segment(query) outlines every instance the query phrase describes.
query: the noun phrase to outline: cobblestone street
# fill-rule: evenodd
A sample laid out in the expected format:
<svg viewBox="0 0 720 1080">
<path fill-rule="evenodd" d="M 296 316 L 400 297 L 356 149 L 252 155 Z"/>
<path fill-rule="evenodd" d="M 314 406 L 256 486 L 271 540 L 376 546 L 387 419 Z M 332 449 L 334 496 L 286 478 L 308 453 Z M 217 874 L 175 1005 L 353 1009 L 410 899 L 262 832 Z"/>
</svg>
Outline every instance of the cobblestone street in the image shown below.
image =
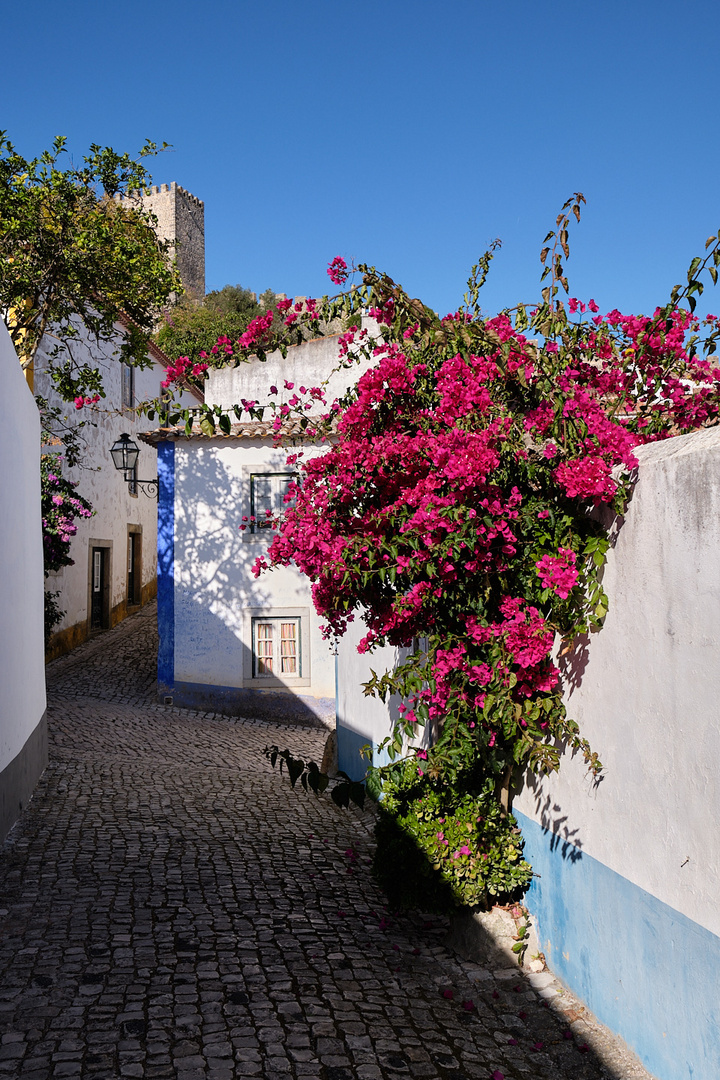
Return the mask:
<svg viewBox="0 0 720 1080">
<path fill-rule="evenodd" d="M 246 1077 L 342 1080 L 413 1077 L 428 1080 L 600 1080 L 647 1080 L 648 1075 L 624 1046 L 611 1037 L 546 973 L 525 977 L 515 967 L 493 972 L 459 959 L 443 947 L 447 921 L 415 914 L 394 917 L 369 877 L 373 814 L 338 810 L 329 799 L 294 792 L 262 756 L 267 743 L 321 760 L 326 731 L 239 720 L 160 705 L 154 699 L 156 640 L 153 604 L 115 628 L 48 666 L 50 765 L 0 855 L 0 1076 L 33 1080 L 65 1077 L 225 1080 Z"/>
</svg>

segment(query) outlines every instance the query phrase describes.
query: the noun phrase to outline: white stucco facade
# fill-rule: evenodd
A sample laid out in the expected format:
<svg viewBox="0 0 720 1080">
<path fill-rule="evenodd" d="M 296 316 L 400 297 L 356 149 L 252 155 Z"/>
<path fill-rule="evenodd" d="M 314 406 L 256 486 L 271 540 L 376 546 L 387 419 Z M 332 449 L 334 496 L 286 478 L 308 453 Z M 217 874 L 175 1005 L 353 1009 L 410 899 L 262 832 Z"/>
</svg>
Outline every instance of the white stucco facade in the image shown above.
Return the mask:
<svg viewBox="0 0 720 1080">
<path fill-rule="evenodd" d="M 269 408 L 264 421 L 236 424 L 231 435 L 185 437 L 182 432 L 155 432 L 149 439 L 158 447 L 161 484 L 158 548 L 160 554 L 158 612 L 160 636 L 159 685 L 161 694 L 177 702 L 247 715 L 283 716 L 297 720 L 319 720 L 331 727 L 336 720 L 335 652 L 320 632 L 321 621 L 314 611 L 310 584 L 295 568 L 277 568 L 256 578 L 251 570 L 257 558 L 266 552 L 273 533 L 251 527 L 255 478 L 270 484 L 294 471 L 287 463 L 285 450 L 273 445 L 272 412 Z M 274 352 L 265 362 L 254 360 L 235 368 L 211 371 L 205 390 L 205 402 L 228 410 L 245 399 L 262 405 L 289 400 L 300 388 L 320 386 L 338 364 L 338 337 L 333 335 L 290 348 L 286 357 Z M 292 626 L 300 669 L 291 677 L 287 671 L 259 674 L 257 635 L 261 626 L 267 634 L 282 634 Z M 333 373 L 326 391 L 328 403 L 353 386 L 368 361 Z M 323 452 L 323 446 L 305 446 L 305 456 Z M 315 400 L 311 414 L 326 410 Z"/>
<path fill-rule="evenodd" d="M 600 780 L 592 778 L 579 755 L 564 754 L 559 772 L 543 778 L 526 777 L 512 804 L 535 876 L 524 900 L 536 921 L 540 947 L 554 973 L 564 980 L 604 1023 L 623 1036 L 659 1080 L 716 1080 L 720 1055 L 720 789 L 720 428 L 713 428 L 638 449 L 639 478 L 624 520 L 616 523 L 603 581 L 611 605 L 602 631 L 579 643 L 563 668 L 566 707 L 605 766 Z M 352 646 L 362 631 L 354 627 L 338 656 L 338 744 L 341 768 L 360 776 L 358 749 L 364 742 L 376 746 L 389 731 L 393 708 L 363 697 L 360 683 L 393 662 L 393 649 L 358 657 Z"/>
<path fill-rule="evenodd" d="M 176 675 L 186 681 L 228 685 L 257 686 L 247 665 L 251 650 L 249 618 L 260 614 L 295 613 L 304 621 L 302 671 L 294 686 L 313 697 L 335 699 L 334 657 L 327 643 L 322 640 L 312 605 L 309 582 L 292 568 L 279 567 L 257 579 L 251 572 L 256 559 L 266 553 L 273 533 L 239 528 L 251 515 L 251 477 L 255 474 L 287 474 L 286 451 L 272 446 L 272 439 L 247 438 L 216 443 L 193 440 L 176 445 L 176 572 L 175 579 L 176 611 L 188 632 L 176 636 Z M 200 636 L 188 630 L 197 620 L 198 606 L 211 617 Z M 231 636 L 223 649 L 220 642 L 229 630 Z M 217 631 L 214 635 L 210 628 L 214 621 Z"/>
<path fill-rule="evenodd" d="M 91 519 L 76 518 L 77 534 L 72 538 L 70 552 L 75 563 L 47 576 L 46 589 L 60 594 L 57 601 L 65 616 L 55 628 L 49 651 L 50 657 L 73 647 L 95 630 L 108 628 L 155 594 L 157 503 L 154 492 L 149 498 L 139 486 L 132 495 L 122 473 L 115 470 L 109 451 L 116 439 L 125 432 L 137 441 L 137 435 L 153 425 L 123 403 L 123 368 L 112 345 L 98 346 L 83 338 L 72 347 L 77 360 L 100 369 L 106 396 L 95 405 L 76 410 L 72 404 L 62 403 L 52 387 L 42 346 L 35 359 L 34 390 L 54 405 L 61 405 L 70 425 L 89 420 L 79 431 L 84 447 L 81 464 L 71 469 L 62 464 L 63 475 L 77 483 L 77 491 L 90 502 L 95 512 Z M 160 351 L 153 347 L 151 367 L 133 369 L 132 397 L 135 403 L 158 397 L 165 374 Z M 138 480 L 151 480 L 157 476 L 156 450 L 141 443 L 137 469 Z M 93 573 L 93 551 L 102 559 L 102 610 L 100 618 L 92 613 L 92 592 L 96 585 Z M 129 571 L 129 551 L 132 542 L 134 580 Z M 47 445 L 45 452 L 62 452 L 62 446 Z M 197 400 L 186 395 L 184 404 L 197 405 Z M 123 329 L 118 325 L 118 339 Z"/>
<path fill-rule="evenodd" d="M 603 581 L 611 603 L 604 627 L 576 649 L 564 671 L 567 707 L 605 766 L 601 782 L 594 784 L 581 760 L 565 755 L 559 773 L 527 784 L 514 800 L 515 808 L 678 911 L 720 936 L 717 897 L 720 887 L 720 687 L 720 431 L 717 427 L 638 449 L 639 480 L 607 562 Z"/>
<path fill-rule="evenodd" d="M 5 326 L 0 322 L 0 369 L 6 397 L 6 414 L 0 430 L 0 480 L 4 521 L 0 578 L 0 779 L 0 839 L 4 838 L 30 794 L 47 760 L 47 743 L 44 717 L 46 705 L 43 642 L 43 564 L 40 497 L 40 424 L 37 409 Z"/>
<path fill-rule="evenodd" d="M 395 723 L 399 718 L 400 697 L 392 696 L 385 703 L 377 697 L 364 694 L 363 687 L 372 678 L 373 672 L 379 675 L 394 670 L 404 662 L 410 653 L 409 649 L 386 645 L 364 653 L 358 653 L 358 644 L 368 631 L 361 614 L 357 613 L 338 645 L 337 682 L 337 738 L 339 767 L 353 779 L 363 779 L 368 761 L 360 752 L 367 744 L 373 748 L 372 762 L 376 767 L 385 764 L 390 760 L 386 752 L 377 749 L 392 732 Z M 412 746 L 423 747 L 430 744 L 430 728 L 419 726 L 416 737 L 406 744 L 408 749 Z"/>
<path fill-rule="evenodd" d="M 362 373 L 374 364 L 374 360 L 363 359 L 337 370 L 339 357 L 338 336 L 332 335 L 289 347 L 284 358 L 279 351 L 269 354 L 265 362 L 254 359 L 237 367 L 212 371 L 205 388 L 205 400 L 208 405 L 230 408 L 244 399 L 266 405 L 271 399 L 279 404 L 290 400 L 302 385 L 307 388 L 320 386 L 328 379 L 325 395 L 328 406 L 356 384 Z M 362 325 L 369 338 L 378 338 L 378 323 L 368 317 L 363 317 Z M 314 402 L 310 415 L 325 411 L 321 404 Z M 271 386 L 277 387 L 277 394 L 271 393 Z M 287 389 L 285 383 L 293 383 L 292 389 Z"/>
<path fill-rule="evenodd" d="M 584 999 L 593 1011 L 634 1047 L 649 1070 L 661 1080 L 716 1080 L 720 1058 L 720 918 L 717 905 L 720 875 L 720 430 L 716 427 L 638 449 L 639 478 L 624 520 L 619 525 L 603 578 L 611 606 L 602 630 L 577 646 L 564 669 L 567 709 L 604 763 L 602 778 L 595 783 L 579 758 L 564 754 L 559 773 L 540 779 L 528 779 L 512 804 L 526 841 L 525 852 L 536 874 L 526 900 L 537 921 L 540 944 L 551 968 Z"/>
</svg>

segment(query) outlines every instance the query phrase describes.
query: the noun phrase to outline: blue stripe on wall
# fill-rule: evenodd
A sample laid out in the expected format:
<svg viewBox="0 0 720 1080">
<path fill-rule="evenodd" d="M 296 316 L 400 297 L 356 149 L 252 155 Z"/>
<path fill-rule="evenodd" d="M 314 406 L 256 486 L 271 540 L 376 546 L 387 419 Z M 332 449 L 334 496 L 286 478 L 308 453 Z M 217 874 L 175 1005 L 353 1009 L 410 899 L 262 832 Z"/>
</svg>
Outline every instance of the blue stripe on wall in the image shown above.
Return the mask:
<svg viewBox="0 0 720 1080">
<path fill-rule="evenodd" d="M 525 855 L 536 874 L 525 901 L 537 921 L 540 941 L 550 969 L 572 989 L 604 1024 L 623 1037 L 635 1050 L 647 1068 L 661 1080 L 717 1080 L 720 1075 L 720 938 L 675 910 L 571 844 L 567 844 L 533 820 L 513 810 L 525 838 Z"/>
<path fill-rule="evenodd" d="M 362 780 L 365 776 L 367 769 L 367 762 L 362 756 L 360 752 L 363 746 L 367 745 L 370 741 L 367 735 L 356 732 L 337 721 L 336 726 L 338 762 L 338 768 L 349 776 L 351 780 Z"/>
<path fill-rule="evenodd" d="M 158 444 L 157 461 L 160 485 L 159 494 L 157 539 L 158 578 L 158 625 L 159 639 L 158 662 L 158 681 L 160 689 L 172 689 L 174 681 L 174 529 L 175 445 L 173 441 L 165 441 Z"/>
</svg>

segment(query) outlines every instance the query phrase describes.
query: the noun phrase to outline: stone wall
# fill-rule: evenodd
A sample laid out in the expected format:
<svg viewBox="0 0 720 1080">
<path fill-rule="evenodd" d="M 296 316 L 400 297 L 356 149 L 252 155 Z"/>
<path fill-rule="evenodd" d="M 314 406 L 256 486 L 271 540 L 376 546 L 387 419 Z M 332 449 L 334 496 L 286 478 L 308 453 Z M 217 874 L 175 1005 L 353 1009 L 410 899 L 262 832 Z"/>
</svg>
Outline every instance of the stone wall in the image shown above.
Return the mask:
<svg viewBox="0 0 720 1080">
<path fill-rule="evenodd" d="M 199 300 L 205 296 L 205 251 L 204 202 L 175 183 L 151 187 L 148 194 L 143 195 L 141 200 L 145 209 L 153 213 L 158 220 L 157 231 L 159 236 L 172 243 L 184 288 L 189 295 Z"/>
</svg>

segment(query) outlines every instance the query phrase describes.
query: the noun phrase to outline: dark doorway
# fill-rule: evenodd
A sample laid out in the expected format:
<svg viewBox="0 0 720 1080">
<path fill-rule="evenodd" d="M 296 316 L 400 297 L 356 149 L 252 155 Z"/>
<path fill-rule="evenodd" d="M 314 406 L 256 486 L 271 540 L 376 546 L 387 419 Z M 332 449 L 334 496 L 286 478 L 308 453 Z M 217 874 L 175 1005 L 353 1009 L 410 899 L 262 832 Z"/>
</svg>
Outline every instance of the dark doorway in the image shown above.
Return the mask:
<svg viewBox="0 0 720 1080">
<path fill-rule="evenodd" d="M 107 628 L 105 613 L 105 598 L 107 587 L 107 562 L 108 548 L 92 547 L 91 552 L 91 612 L 90 627 L 91 631 Z"/>
<path fill-rule="evenodd" d="M 127 599 L 128 605 L 139 605 L 141 601 L 142 577 L 142 535 L 136 526 L 129 527 L 127 542 Z"/>
</svg>

